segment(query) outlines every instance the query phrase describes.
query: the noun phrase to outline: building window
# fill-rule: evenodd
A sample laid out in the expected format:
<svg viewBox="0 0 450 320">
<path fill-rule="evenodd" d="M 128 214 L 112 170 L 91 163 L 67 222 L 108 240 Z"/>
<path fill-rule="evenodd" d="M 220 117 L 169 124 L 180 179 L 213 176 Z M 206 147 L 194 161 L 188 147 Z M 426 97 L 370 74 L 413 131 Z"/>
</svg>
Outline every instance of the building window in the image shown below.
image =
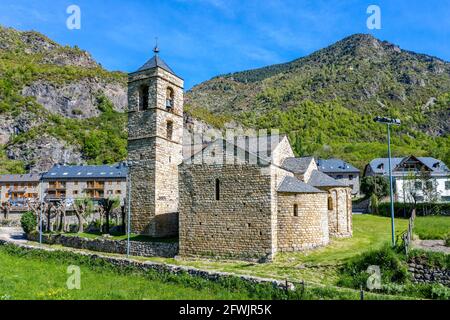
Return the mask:
<svg viewBox="0 0 450 320">
<path fill-rule="evenodd" d="M 353 180 L 354 176 L 353 175 L 349 175 L 349 180 Z"/>
<path fill-rule="evenodd" d="M 116 190 L 116 194 L 119 195 L 121 194 L 121 190 Z"/>
<path fill-rule="evenodd" d="M 74 191 L 73 192 L 74 195 L 78 195 L 78 191 L 76 190 Z"/>
<path fill-rule="evenodd" d="M 216 201 L 219 201 L 220 199 L 220 180 L 218 179 L 216 179 L 215 184 L 215 195 Z"/>
<path fill-rule="evenodd" d="M 173 134 L 173 122 L 171 121 L 167 121 L 167 139 L 172 140 Z"/>
<path fill-rule="evenodd" d="M 78 186 L 78 182 L 76 180 L 74 183 L 75 186 Z"/>
<path fill-rule="evenodd" d="M 294 204 L 293 209 L 293 213 L 294 217 L 298 217 L 298 204 Z"/>
<path fill-rule="evenodd" d="M 168 110 L 172 110 L 174 107 L 174 93 L 173 89 L 169 87 L 166 92 L 166 107 Z"/>
<path fill-rule="evenodd" d="M 328 210 L 333 210 L 333 199 L 330 195 L 328 198 Z"/>
<path fill-rule="evenodd" d="M 337 179 L 343 179 L 343 175 L 337 175 Z"/>
<path fill-rule="evenodd" d="M 418 181 L 417 180 L 414 184 L 415 189 L 417 190 L 421 190 L 422 188 L 422 182 Z"/>
<path fill-rule="evenodd" d="M 450 196 L 442 196 L 441 198 L 443 202 L 450 202 Z"/>
<path fill-rule="evenodd" d="M 450 190 L 450 181 L 445 181 L 445 190 Z"/>
<path fill-rule="evenodd" d="M 139 110 L 147 110 L 149 105 L 149 86 L 147 85 L 142 85 L 139 92 Z"/>
</svg>

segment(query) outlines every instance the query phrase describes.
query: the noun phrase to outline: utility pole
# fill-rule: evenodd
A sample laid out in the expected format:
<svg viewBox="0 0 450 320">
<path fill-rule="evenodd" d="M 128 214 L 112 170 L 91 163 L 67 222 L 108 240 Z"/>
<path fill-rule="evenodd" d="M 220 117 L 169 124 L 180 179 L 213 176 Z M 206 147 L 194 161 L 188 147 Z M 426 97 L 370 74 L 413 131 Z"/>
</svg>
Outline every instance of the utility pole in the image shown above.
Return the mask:
<svg viewBox="0 0 450 320">
<path fill-rule="evenodd" d="M 391 151 L 391 147 L 390 126 L 395 125 L 400 126 L 402 122 L 398 119 L 392 119 L 385 117 L 376 117 L 373 121 L 387 125 L 388 141 L 388 153 L 389 173 L 389 177 L 390 199 L 391 222 L 391 239 L 393 248 L 396 245 L 395 240 L 395 222 L 394 207 L 393 184 L 392 170 Z"/>
</svg>

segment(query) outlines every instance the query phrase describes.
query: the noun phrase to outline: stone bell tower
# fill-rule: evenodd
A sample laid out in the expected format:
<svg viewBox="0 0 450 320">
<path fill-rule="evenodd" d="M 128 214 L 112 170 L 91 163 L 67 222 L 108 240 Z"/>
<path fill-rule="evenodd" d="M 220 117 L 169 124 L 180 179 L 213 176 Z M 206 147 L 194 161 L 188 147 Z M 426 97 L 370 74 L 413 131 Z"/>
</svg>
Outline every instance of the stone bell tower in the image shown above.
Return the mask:
<svg viewBox="0 0 450 320">
<path fill-rule="evenodd" d="M 155 47 L 154 56 L 137 71 L 129 74 L 128 87 L 128 159 L 130 163 L 131 187 L 131 231 L 137 233 L 157 237 L 165 237 L 178 235 L 178 166 L 182 161 L 183 111 L 183 89 L 184 83 L 159 56 L 159 48 Z"/>
</svg>

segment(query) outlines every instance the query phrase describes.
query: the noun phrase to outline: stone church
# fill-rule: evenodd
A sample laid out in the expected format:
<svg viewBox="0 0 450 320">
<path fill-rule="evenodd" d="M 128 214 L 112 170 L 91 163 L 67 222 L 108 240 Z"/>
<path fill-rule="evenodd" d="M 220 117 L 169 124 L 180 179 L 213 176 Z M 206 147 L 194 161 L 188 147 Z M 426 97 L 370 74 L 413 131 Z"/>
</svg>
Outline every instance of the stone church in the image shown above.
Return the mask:
<svg viewBox="0 0 450 320">
<path fill-rule="evenodd" d="M 159 56 L 157 47 L 155 55 L 137 71 L 130 74 L 128 86 L 129 112 L 128 128 L 129 132 L 128 148 L 130 168 L 131 202 L 131 231 L 155 237 L 179 236 L 179 255 L 184 256 L 212 256 L 228 258 L 271 260 L 277 252 L 297 251 L 328 245 L 330 237 L 352 237 L 352 221 L 351 188 L 319 171 L 314 157 L 296 158 L 287 137 L 279 135 L 220 138 L 196 148 L 183 132 L 183 81 Z M 182 152 L 187 147 L 191 152 Z"/>
</svg>

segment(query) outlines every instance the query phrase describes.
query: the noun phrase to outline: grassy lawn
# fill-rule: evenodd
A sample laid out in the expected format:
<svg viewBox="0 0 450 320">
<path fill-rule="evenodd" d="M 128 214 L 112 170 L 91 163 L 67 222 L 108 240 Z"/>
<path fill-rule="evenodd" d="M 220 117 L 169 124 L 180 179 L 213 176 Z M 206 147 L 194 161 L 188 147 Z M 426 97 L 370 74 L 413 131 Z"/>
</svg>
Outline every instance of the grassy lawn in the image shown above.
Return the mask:
<svg viewBox="0 0 450 320">
<path fill-rule="evenodd" d="M 125 275 L 106 270 L 95 271 L 86 266 L 81 266 L 81 290 L 68 290 L 66 284 L 68 278 L 67 269 L 68 265 L 54 259 L 44 259 L 11 255 L 0 249 L 0 264 L 1 268 L 0 279 L 0 300 L 9 299 L 104 299 L 110 300 L 123 299 L 200 299 L 249 299 L 245 293 L 231 292 L 219 287 L 215 288 L 194 289 L 177 284 L 165 283 L 161 281 L 151 280 L 141 275 Z"/>
<path fill-rule="evenodd" d="M 203 269 L 214 270 L 282 279 L 301 280 L 329 285 L 330 284 L 335 284 L 337 277 L 338 267 L 346 261 L 347 259 L 371 249 L 379 249 L 383 244 L 391 241 L 391 233 L 390 218 L 370 215 L 353 215 L 353 237 L 345 239 L 332 239 L 330 244 L 323 248 L 305 252 L 293 253 L 284 253 L 278 254 L 274 262 L 267 264 L 261 264 L 244 262 L 228 261 L 221 261 L 202 259 L 180 259 L 149 258 L 152 260 L 174 264 L 191 266 Z M 400 239 L 400 235 L 407 229 L 408 220 L 402 219 L 396 219 L 396 234 Z"/>
<path fill-rule="evenodd" d="M 154 258 L 134 257 L 134 259 L 142 261 L 148 260 L 180 265 L 190 266 L 206 270 L 212 270 L 251 275 L 269 278 L 284 279 L 295 281 L 303 280 L 313 283 L 329 285 L 333 285 L 337 282 L 338 268 L 350 258 L 369 250 L 379 248 L 385 243 L 391 243 L 391 231 L 390 218 L 370 215 L 353 215 L 353 237 L 344 239 L 332 239 L 330 244 L 323 248 L 305 252 L 278 254 L 274 263 L 262 264 L 240 261 L 226 261 L 210 259 L 175 259 L 152 257 Z M 407 229 L 408 219 L 395 219 L 396 235 L 400 240 L 400 235 Z M 431 217 L 431 222 L 443 217 Z M 420 223 L 423 218 L 419 217 L 416 224 Z M 431 224 L 427 224 L 432 230 Z"/>
<path fill-rule="evenodd" d="M 425 217 L 417 217 L 415 221 L 414 228 L 414 234 L 418 235 L 420 239 L 425 240 L 442 239 L 450 233 L 450 217 L 446 216 L 429 216 Z"/>
</svg>

